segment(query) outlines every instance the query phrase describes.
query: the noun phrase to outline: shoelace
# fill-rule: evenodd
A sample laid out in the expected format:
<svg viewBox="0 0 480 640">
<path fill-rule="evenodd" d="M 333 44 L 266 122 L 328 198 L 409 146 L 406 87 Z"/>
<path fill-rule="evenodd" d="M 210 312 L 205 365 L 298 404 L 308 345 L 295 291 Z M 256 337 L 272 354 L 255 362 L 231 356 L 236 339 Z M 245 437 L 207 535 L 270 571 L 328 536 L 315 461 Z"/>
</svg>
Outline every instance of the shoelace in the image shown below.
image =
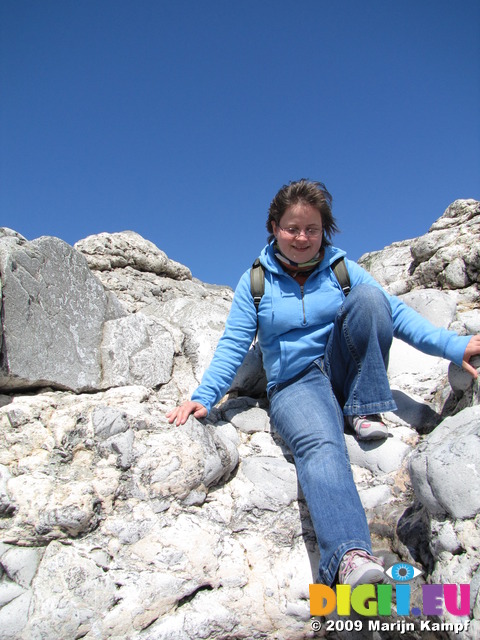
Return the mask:
<svg viewBox="0 0 480 640">
<path fill-rule="evenodd" d="M 342 560 L 342 565 L 340 573 L 342 580 L 352 571 L 357 568 L 357 560 L 364 559 L 370 561 L 382 566 L 382 563 L 380 559 L 369 554 L 361 550 L 357 550 L 359 551 L 347 552 L 346 556 L 347 556 L 346 560 Z"/>
</svg>

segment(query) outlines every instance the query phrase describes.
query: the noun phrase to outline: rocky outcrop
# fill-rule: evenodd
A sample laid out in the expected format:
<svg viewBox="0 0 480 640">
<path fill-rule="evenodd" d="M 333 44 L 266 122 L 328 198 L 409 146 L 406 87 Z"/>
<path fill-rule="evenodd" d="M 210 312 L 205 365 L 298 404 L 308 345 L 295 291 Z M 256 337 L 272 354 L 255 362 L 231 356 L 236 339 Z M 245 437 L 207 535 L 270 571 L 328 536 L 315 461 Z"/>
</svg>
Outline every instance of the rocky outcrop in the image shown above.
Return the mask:
<svg viewBox="0 0 480 640">
<path fill-rule="evenodd" d="M 186 267 L 168 259 L 165 254 L 152 244 L 133 232 L 91 236 L 77 243 L 74 247 L 85 256 L 92 270 L 108 291 L 113 292 L 131 314 L 145 316 L 162 325 L 172 335 L 176 357 L 174 364 L 189 369 L 178 376 L 172 376 L 172 381 L 189 378 L 188 389 L 197 385 L 214 352 L 217 341 L 221 335 L 233 295 L 232 289 L 202 283 L 192 279 L 191 273 Z"/>
<path fill-rule="evenodd" d="M 150 273 L 180 281 L 192 279 L 190 269 L 168 258 L 166 254 L 149 241 L 132 231 L 111 234 L 103 233 L 89 237 L 78 242 L 75 246 L 85 257 L 91 269 L 95 271 L 110 271 L 120 268 L 130 268 L 142 272 Z"/>
<path fill-rule="evenodd" d="M 101 379 L 101 363 L 99 352 L 104 324 L 126 314 L 115 298 L 108 293 L 90 271 L 84 257 L 58 238 L 45 237 L 29 242 L 17 235 L 0 236 L 0 259 L 2 278 L 2 355 L 0 385 L 4 388 L 53 385 L 78 390 L 99 387 Z"/>
<path fill-rule="evenodd" d="M 173 364 L 174 344 L 172 334 L 153 318 L 129 315 L 116 296 L 106 289 L 92 273 L 84 256 L 64 242 L 56 238 L 45 237 L 29 242 L 17 234 L 3 230 L 0 240 L 0 254 L 2 297 L 2 337 L 0 387 L 5 389 L 32 388 L 47 386 L 79 392 L 135 383 L 156 386 L 169 381 Z M 153 266 L 158 269 L 158 260 L 152 260 Z M 142 262 L 135 254 L 135 264 Z"/>
<path fill-rule="evenodd" d="M 478 285 L 480 281 L 480 249 L 478 243 L 480 231 L 480 202 L 473 200 L 457 200 L 447 208 L 443 215 L 432 225 L 428 233 L 418 238 L 393 244 L 386 250 L 365 254 L 359 261 L 389 292 L 395 295 L 403 294 L 416 289 L 441 289 L 457 293 L 454 297 L 461 311 L 478 310 Z M 474 323 L 478 329 L 478 315 Z"/>
<path fill-rule="evenodd" d="M 478 240 L 480 236 L 480 202 L 473 200 L 457 200 L 449 207 L 424 236 L 411 240 L 395 243 L 384 250 L 366 254 L 359 259 L 359 263 L 366 269 L 391 293 L 398 296 L 436 325 L 456 331 L 461 335 L 480 334 L 480 253 Z M 389 376 L 393 386 L 398 385 L 427 399 L 439 414 L 453 410 L 451 405 L 453 398 L 445 405 L 450 390 L 445 378 L 448 373 L 448 363 L 420 353 L 395 339 L 390 359 Z M 449 374 L 452 380 L 459 375 L 456 366 L 452 364 Z M 468 395 L 472 395 L 471 379 L 467 379 Z M 458 404 L 459 409 L 471 402 L 471 398 Z M 453 273 L 465 274 L 456 278 Z"/>
<path fill-rule="evenodd" d="M 252 348 L 228 395 L 203 422 L 192 419 L 180 429 L 168 424 L 164 413 L 192 391 L 199 381 L 220 337 L 233 295 L 229 288 L 203 284 L 153 245 L 133 232 L 93 235 L 72 248 L 54 237 L 28 241 L 9 229 L 0 235 L 3 341 L 0 410 L 0 636 L 6 639 L 65 638 L 154 640 L 208 638 L 293 640 L 314 637 L 348 638 L 349 631 L 313 633 L 308 586 L 315 578 L 318 555 L 313 531 L 289 452 L 270 427 L 260 352 Z M 478 500 L 478 385 L 449 364 L 395 342 L 391 353 L 389 375 L 399 410 L 386 416 L 391 436 L 384 443 L 359 443 L 350 432 L 345 435 L 355 479 L 370 525 L 375 550 L 388 565 L 402 560 L 424 568 L 412 595 L 412 606 L 421 606 L 421 581 L 471 583 L 471 624 L 459 637 L 474 640 L 480 631 Z M 362 262 L 388 288 L 437 324 L 466 333 L 478 330 L 478 253 L 480 205 L 473 201 L 456 201 L 423 238 L 402 242 L 362 258 Z M 357 638 L 431 638 L 427 632 L 367 631 L 367 625 Z M 440 620 L 459 621 L 446 612 Z M 440 632 L 435 638 L 455 636 Z"/>
<path fill-rule="evenodd" d="M 480 512 L 480 477 L 473 472 L 480 458 L 480 406 L 476 405 L 444 420 L 441 425 L 420 444 L 410 458 L 410 474 L 416 495 L 431 515 L 439 519 L 448 517 L 454 520 L 473 518 Z"/>
</svg>

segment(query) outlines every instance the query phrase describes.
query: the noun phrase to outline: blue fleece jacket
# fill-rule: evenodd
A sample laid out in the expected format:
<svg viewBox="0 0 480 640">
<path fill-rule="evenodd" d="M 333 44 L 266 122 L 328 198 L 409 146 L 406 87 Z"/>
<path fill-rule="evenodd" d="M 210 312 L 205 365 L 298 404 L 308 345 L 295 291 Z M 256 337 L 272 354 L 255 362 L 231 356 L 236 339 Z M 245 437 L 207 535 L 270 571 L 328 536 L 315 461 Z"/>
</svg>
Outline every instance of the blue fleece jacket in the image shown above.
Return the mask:
<svg viewBox="0 0 480 640">
<path fill-rule="evenodd" d="M 285 272 L 275 257 L 271 243 L 263 249 L 260 259 L 265 269 L 265 291 L 258 310 L 258 339 L 263 356 L 263 362 L 268 382 L 268 387 L 291 379 L 302 371 L 317 358 L 322 356 L 337 312 L 345 297 L 331 267 L 332 263 L 341 256 L 345 256 L 345 252 L 335 247 L 327 247 L 324 258 L 302 287 L 289 275 Z M 192 398 L 210 410 L 228 390 L 253 341 L 257 328 L 257 315 L 250 289 L 250 268 L 242 276 L 237 286 L 223 336 L 219 342 L 212 360 Z M 386 293 L 380 285 L 361 267 L 353 261 L 345 259 L 352 287 L 362 283 L 371 284 L 381 289 L 390 302 L 394 328 L 394 335 L 427 354 L 446 358 L 460 365 L 470 336 L 459 336 L 453 332 L 436 327 L 399 299 Z"/>
</svg>

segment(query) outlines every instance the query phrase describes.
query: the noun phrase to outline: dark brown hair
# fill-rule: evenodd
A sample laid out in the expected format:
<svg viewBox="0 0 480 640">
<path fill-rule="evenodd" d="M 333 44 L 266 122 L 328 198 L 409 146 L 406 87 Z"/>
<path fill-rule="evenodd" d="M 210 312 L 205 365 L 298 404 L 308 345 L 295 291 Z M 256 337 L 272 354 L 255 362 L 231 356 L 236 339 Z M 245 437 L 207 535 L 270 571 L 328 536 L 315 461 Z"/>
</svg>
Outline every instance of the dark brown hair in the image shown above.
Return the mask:
<svg viewBox="0 0 480 640">
<path fill-rule="evenodd" d="M 339 231 L 338 227 L 332 213 L 332 197 L 323 183 L 306 179 L 302 179 L 297 181 L 293 181 L 283 186 L 274 197 L 270 205 L 266 227 L 270 234 L 268 238 L 269 243 L 274 237 L 273 233 L 272 220 L 278 225 L 287 208 L 300 202 L 312 205 L 319 211 L 322 219 L 323 232 L 322 247 L 331 244 L 330 240 L 334 233 Z"/>
</svg>

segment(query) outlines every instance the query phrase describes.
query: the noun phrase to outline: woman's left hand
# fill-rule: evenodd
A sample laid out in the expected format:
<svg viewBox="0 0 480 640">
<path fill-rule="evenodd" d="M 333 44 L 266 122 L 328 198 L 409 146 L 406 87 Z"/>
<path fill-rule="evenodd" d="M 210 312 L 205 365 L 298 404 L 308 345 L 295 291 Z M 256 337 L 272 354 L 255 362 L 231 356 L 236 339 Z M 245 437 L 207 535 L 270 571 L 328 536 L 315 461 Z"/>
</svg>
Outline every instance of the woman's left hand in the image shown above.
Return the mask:
<svg viewBox="0 0 480 640">
<path fill-rule="evenodd" d="M 474 378 L 478 378 L 478 373 L 475 367 L 470 364 L 470 360 L 473 356 L 480 355 L 480 335 L 474 335 L 470 340 L 466 347 L 463 359 L 462 366 L 465 370 L 469 372 Z"/>
</svg>

